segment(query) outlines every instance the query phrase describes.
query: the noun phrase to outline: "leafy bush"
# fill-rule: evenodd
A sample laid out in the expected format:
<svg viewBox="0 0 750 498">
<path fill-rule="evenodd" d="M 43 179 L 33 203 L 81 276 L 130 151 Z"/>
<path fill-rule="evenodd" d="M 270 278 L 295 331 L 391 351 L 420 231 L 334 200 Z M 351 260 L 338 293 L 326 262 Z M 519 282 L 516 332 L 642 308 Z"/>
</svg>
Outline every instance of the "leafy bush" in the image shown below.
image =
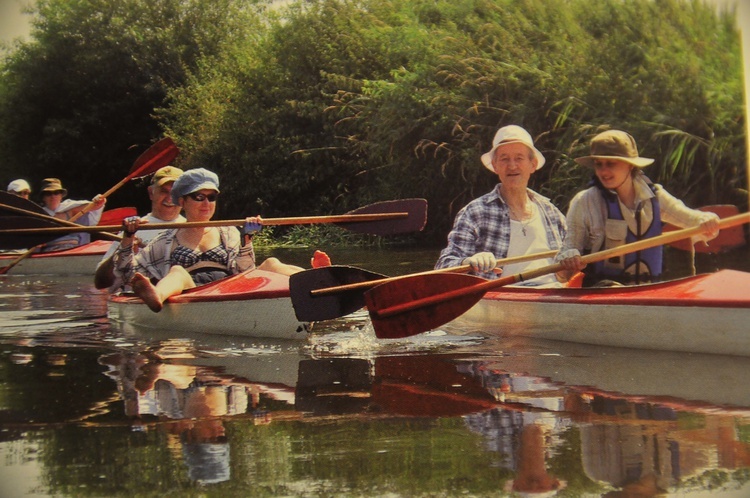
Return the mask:
<svg viewBox="0 0 750 498">
<path fill-rule="evenodd" d="M 258 214 L 268 217 L 339 213 L 379 200 L 425 196 L 431 205 L 426 233 L 416 237 L 426 242 L 443 242 L 457 211 L 471 199 L 490 190 L 497 181 L 479 162 L 498 127 L 515 122 L 531 131 L 548 164 L 532 177 L 532 186 L 564 210 L 571 196 L 585 185 L 591 173 L 572 160 L 586 153 L 591 136 L 607 128 L 621 128 L 635 136 L 642 154 L 657 160 L 646 173 L 689 204 L 736 203 L 747 209 L 743 102 L 739 37 L 734 12 L 719 14 L 699 0 L 349 0 L 298 1 L 283 5 L 237 0 L 136 0 L 39 1 L 33 40 L 8 53 L 0 80 L 0 166 L 5 174 L 74 176 L 100 193 L 123 175 L 123 168 L 160 130 L 176 139 L 181 149 L 180 166 L 213 168 L 223 180 L 219 217 Z"/>
</svg>

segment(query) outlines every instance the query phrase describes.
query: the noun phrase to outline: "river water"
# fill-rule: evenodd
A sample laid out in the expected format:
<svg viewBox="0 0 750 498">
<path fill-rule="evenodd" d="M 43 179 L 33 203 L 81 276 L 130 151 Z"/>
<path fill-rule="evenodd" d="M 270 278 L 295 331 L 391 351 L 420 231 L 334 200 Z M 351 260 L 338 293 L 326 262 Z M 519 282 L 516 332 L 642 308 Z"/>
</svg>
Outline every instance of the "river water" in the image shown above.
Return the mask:
<svg viewBox="0 0 750 498">
<path fill-rule="evenodd" d="M 750 496 L 750 358 L 630 350 L 511 338 L 488 339 L 463 335 L 449 326 L 408 339 L 377 341 L 365 312 L 315 325 L 308 341 L 289 343 L 166 330 L 121 330 L 110 325 L 106 315 L 106 295 L 94 289 L 89 277 L 0 276 L 0 496 L 390 496 L 590 496 Z M 438 251 L 341 249 L 329 251 L 334 261 L 393 275 L 429 269 Z M 748 270 L 747 250 L 719 259 L 712 257 L 699 261 L 699 272 L 727 266 Z M 303 264 L 310 250 L 287 250 L 274 253 L 285 261 Z M 684 271 L 681 259 L 672 272 Z"/>
</svg>

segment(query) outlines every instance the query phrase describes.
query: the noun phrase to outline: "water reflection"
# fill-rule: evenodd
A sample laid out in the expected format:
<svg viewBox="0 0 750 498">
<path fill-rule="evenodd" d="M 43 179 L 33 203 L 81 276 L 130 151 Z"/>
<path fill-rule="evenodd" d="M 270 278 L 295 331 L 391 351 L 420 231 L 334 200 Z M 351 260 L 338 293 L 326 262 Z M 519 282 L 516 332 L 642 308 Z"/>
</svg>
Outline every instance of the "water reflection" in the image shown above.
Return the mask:
<svg viewBox="0 0 750 498">
<path fill-rule="evenodd" d="M 184 340 L 161 340 L 142 352 L 104 354 L 98 361 L 109 368 L 105 375 L 116 383 L 123 409 L 134 430 L 164 432 L 171 455 L 183 462 L 191 481 L 206 484 L 231 480 L 233 448 L 242 447 L 236 458 L 245 458 L 248 444 L 255 446 L 267 436 L 296 431 L 288 424 L 307 423 L 333 438 L 342 457 L 349 457 L 361 451 L 358 440 L 342 439 L 336 433 L 349 425 L 388 420 L 457 421 L 481 439 L 471 453 L 482 458 L 472 464 L 495 476 L 498 491 L 533 496 L 550 496 L 573 485 L 572 495 L 591 490 L 611 496 L 650 496 L 719 479 L 726 485 L 746 482 L 750 465 L 750 444 L 746 436 L 750 427 L 750 410 L 736 408 L 732 414 L 722 414 L 719 407 L 681 405 L 641 396 L 636 397 L 558 382 L 542 377 L 502 369 L 506 356 L 468 357 L 454 354 L 385 356 L 368 359 L 335 357 L 312 359 L 299 350 L 276 345 L 270 348 L 281 356 L 276 364 L 274 354 L 214 356 L 221 350 L 225 354 L 236 346 L 210 350 L 206 345 Z M 313 449 L 286 445 L 281 455 L 252 454 L 270 466 L 320 457 Z M 384 451 L 405 458 L 398 444 L 416 443 L 420 430 L 409 429 L 409 421 L 397 426 L 409 436 Z M 234 442 L 228 426 L 238 423 L 258 428 L 252 437 Z M 303 478 L 293 464 L 284 478 L 293 480 Z M 264 436 L 262 427 L 278 427 Z M 451 424 L 450 431 L 461 431 Z"/>
<path fill-rule="evenodd" d="M 0 492 L 2 496 L 36 495 L 47 496 L 145 496 L 169 494 L 299 496 L 655 496 L 664 491 L 675 495 L 747 496 L 750 468 L 750 359 L 604 348 L 512 338 L 490 339 L 468 338 L 446 329 L 403 341 L 376 341 L 364 314 L 325 324 L 317 324 L 310 341 L 290 343 L 183 333 L 171 330 L 126 333 L 108 326 L 104 297 L 85 280 L 0 277 Z M 397 272 L 360 263 L 383 273 Z"/>
<path fill-rule="evenodd" d="M 100 362 L 112 369 L 106 374 L 115 380 L 124 405 L 125 414 L 133 419 L 133 430 L 146 430 L 146 424 L 150 417 L 170 421 L 158 427 L 170 436 L 168 440 L 170 448 L 178 448 L 189 469 L 190 478 L 201 483 L 214 483 L 228 480 L 230 476 L 229 463 L 229 449 L 222 417 L 245 413 L 248 406 L 248 388 L 213 375 L 208 371 L 189 365 L 172 365 L 150 360 L 142 354 L 129 354 L 115 353 L 101 358 Z"/>
</svg>

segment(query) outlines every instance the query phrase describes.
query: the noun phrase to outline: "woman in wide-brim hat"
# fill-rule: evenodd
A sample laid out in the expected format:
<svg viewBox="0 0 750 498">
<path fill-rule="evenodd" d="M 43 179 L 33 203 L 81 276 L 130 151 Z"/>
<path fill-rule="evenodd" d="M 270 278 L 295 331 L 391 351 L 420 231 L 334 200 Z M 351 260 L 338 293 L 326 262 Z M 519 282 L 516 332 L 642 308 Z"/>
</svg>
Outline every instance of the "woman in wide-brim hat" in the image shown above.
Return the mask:
<svg viewBox="0 0 750 498">
<path fill-rule="evenodd" d="M 568 228 L 565 240 L 556 260 L 560 262 L 569 274 L 585 269 L 584 285 L 592 285 L 604 279 L 622 283 L 642 283 L 659 280 L 662 272 L 662 250 L 660 246 L 596 263 L 587 268 L 581 261 L 580 255 L 596 252 L 661 234 L 664 222 L 680 227 L 703 226 L 705 241 L 715 238 L 719 231 L 718 215 L 687 208 L 684 203 L 670 194 L 660 185 L 652 183 L 643 172 L 643 168 L 653 163 L 653 159 L 640 156 L 634 138 L 622 130 L 609 130 L 596 135 L 591 142 L 590 154 L 576 159 L 576 163 L 594 169 L 593 186 L 577 194 L 572 200 L 566 217 Z"/>
<path fill-rule="evenodd" d="M 158 312 L 169 297 L 178 295 L 184 291 L 255 267 L 255 256 L 250 236 L 242 246 L 240 230 L 232 226 L 208 227 L 190 227 L 164 230 L 135 255 L 133 249 L 133 239 L 142 219 L 134 215 L 123 220 L 123 238 L 113 256 L 114 270 L 116 276 L 126 282 L 130 282 L 136 295 L 142 298 L 152 311 Z M 173 202 L 182 207 L 187 223 L 210 221 L 215 213 L 219 191 L 219 178 L 215 173 L 203 168 L 187 170 L 174 182 L 171 192 Z M 258 269 L 289 275 L 304 269 L 283 263 L 275 258 L 269 258 L 259 265 Z M 249 234 L 261 229 L 263 220 L 257 216 L 246 218 L 245 233 Z"/>
<path fill-rule="evenodd" d="M 92 201 L 65 199 L 69 191 L 62 186 L 61 180 L 57 178 L 47 178 L 42 181 L 40 192 L 43 208 L 48 215 L 63 220 L 74 220 L 78 225 L 91 226 L 98 224 L 107 199 L 101 195 L 96 195 Z M 45 244 L 40 252 L 49 252 L 70 249 L 90 242 L 91 238 L 89 233 L 74 233 L 64 235 Z M 92 208 L 83 214 L 79 215 L 88 205 L 93 203 Z"/>
</svg>

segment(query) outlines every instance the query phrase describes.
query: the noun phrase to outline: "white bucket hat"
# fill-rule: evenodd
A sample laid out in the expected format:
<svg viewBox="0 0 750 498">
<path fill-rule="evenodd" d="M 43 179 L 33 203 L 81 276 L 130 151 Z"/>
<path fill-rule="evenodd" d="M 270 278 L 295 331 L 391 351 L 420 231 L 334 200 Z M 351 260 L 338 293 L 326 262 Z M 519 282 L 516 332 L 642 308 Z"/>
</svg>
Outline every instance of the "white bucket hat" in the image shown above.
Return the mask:
<svg viewBox="0 0 750 498">
<path fill-rule="evenodd" d="M 480 157 L 485 167 L 494 173 L 495 172 L 492 161 L 496 150 L 499 146 L 514 143 L 522 143 L 532 150 L 537 160 L 537 170 L 543 167 L 546 161 L 541 152 L 535 148 L 531 135 L 522 127 L 515 125 L 509 125 L 499 129 L 496 133 L 493 142 L 493 146 L 491 150 Z"/>
</svg>

